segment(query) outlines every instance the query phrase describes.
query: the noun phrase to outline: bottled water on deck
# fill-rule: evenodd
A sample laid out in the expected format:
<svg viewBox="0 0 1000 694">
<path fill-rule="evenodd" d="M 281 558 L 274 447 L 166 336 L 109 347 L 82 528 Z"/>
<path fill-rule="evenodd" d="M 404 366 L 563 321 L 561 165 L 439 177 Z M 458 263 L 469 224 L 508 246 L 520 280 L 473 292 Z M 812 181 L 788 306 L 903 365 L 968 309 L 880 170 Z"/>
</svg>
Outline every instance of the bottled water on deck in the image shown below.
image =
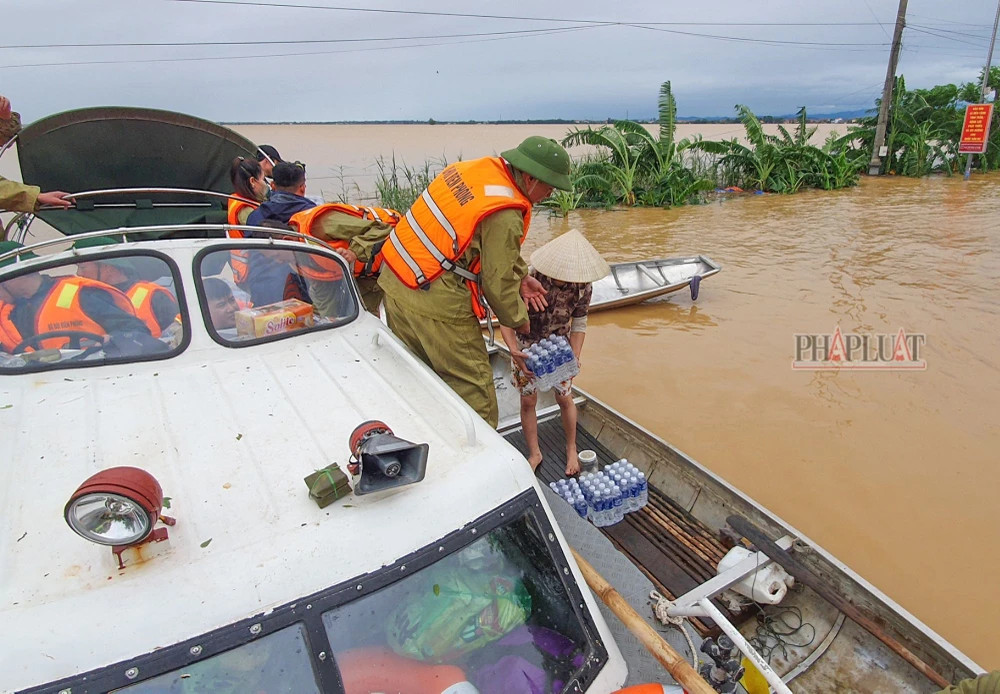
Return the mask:
<svg viewBox="0 0 1000 694">
<path fill-rule="evenodd" d="M 638 489 L 638 507 L 641 508 L 647 505 L 648 501 L 648 485 L 645 476 L 642 472 L 637 473 Z"/>
</svg>

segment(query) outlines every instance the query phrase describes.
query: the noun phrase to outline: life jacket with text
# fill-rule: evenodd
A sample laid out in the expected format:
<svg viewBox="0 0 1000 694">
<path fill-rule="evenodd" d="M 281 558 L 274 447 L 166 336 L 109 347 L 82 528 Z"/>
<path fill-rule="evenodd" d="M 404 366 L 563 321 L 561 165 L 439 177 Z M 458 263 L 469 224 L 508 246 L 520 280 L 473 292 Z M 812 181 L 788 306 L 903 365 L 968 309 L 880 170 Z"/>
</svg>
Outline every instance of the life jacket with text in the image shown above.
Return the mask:
<svg viewBox="0 0 1000 694">
<path fill-rule="evenodd" d="M 518 209 L 524 218 L 524 231 L 520 243 L 524 242 L 531 220 L 532 203 L 518 188 L 503 159 L 495 156 L 455 163 L 445 168 L 414 203 L 397 225 L 381 249 L 384 262 L 404 285 L 412 289 L 419 289 L 431 283 L 448 270 L 464 278 L 472 296 L 474 313 L 481 319 L 487 314 L 479 286 L 480 259 L 478 257 L 467 269 L 457 264 L 470 245 L 476 228 L 486 216 L 504 209 Z"/>
<path fill-rule="evenodd" d="M 236 226 L 241 224 L 239 217 L 243 211 L 248 210 L 252 211 L 259 206 L 259 202 L 249 200 L 240 196 L 233 194 L 228 203 L 228 224 Z M 235 282 L 240 286 L 246 283 L 248 278 L 248 251 L 244 249 L 231 251 L 231 260 L 230 264 Z M 237 230 L 228 230 L 227 237 L 237 239 L 244 238 L 244 232 Z"/>
<path fill-rule="evenodd" d="M 126 293 L 137 317 L 144 322 L 149 329 L 152 337 L 157 338 L 161 337 L 162 329 L 153 309 L 153 297 L 159 293 L 165 295 L 176 302 L 174 295 L 167 289 L 161 285 L 151 282 L 140 281 L 134 284 Z M 174 319 L 179 321 L 179 315 Z"/>
<path fill-rule="evenodd" d="M 58 279 L 42 303 L 35 318 L 35 335 L 52 331 L 67 330 L 94 333 L 102 336 L 106 334 L 106 330 L 83 312 L 80 303 L 80 290 L 87 288 L 100 289 L 108 294 L 116 306 L 125 313 L 135 315 L 131 300 L 124 293 L 106 283 L 75 276 Z M 10 317 L 10 309 L 0 314 L 0 335 L 5 335 L 4 339 L 13 341 L 8 351 L 12 350 L 24 339 Z M 68 345 L 69 338 L 58 337 L 43 340 L 36 347 L 46 349 L 54 348 L 61 349 Z"/>
<path fill-rule="evenodd" d="M 314 237 L 337 249 L 349 249 L 349 241 L 341 239 L 327 239 L 316 233 L 314 228 L 319 219 L 329 214 L 343 214 L 360 219 L 380 222 L 395 227 L 401 218 L 400 212 L 386 208 L 370 207 L 361 207 L 349 204 L 337 203 L 327 203 L 297 213 L 290 218 L 289 223 L 292 228 L 300 233 Z M 353 270 L 354 278 L 376 277 L 380 272 L 383 261 L 381 252 L 377 252 L 368 262 L 356 261 Z M 336 261 L 322 259 L 312 255 L 317 267 L 312 269 L 302 268 L 304 274 L 314 279 L 331 279 L 322 275 L 326 271 L 332 271 Z M 335 266 L 338 274 L 340 266 Z"/>
</svg>

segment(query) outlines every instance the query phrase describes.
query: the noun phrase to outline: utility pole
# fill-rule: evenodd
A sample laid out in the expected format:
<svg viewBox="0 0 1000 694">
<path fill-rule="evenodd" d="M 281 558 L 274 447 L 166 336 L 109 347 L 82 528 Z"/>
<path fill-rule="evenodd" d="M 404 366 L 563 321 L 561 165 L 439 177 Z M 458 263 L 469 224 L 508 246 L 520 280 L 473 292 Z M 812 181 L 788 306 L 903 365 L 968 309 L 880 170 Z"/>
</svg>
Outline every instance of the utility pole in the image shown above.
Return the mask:
<svg viewBox="0 0 1000 694">
<path fill-rule="evenodd" d="M 980 103 L 985 103 L 990 79 L 990 75 L 993 51 L 996 40 L 997 30 L 1000 23 L 1000 0 L 998 0 L 998 5 L 987 57 L 980 97 Z M 964 180 L 969 180 L 971 173 L 974 158 L 974 154 L 969 154 L 967 158 L 967 163 L 964 175 Z"/>
<path fill-rule="evenodd" d="M 887 71 L 878 118 L 872 156 L 868 171 L 869 175 L 879 175 L 882 165 L 882 161 L 880 152 L 885 143 L 887 124 L 892 97 L 903 31 L 905 26 L 905 17 L 907 5 L 907 0 L 900 0 L 899 4 Z"/>
</svg>

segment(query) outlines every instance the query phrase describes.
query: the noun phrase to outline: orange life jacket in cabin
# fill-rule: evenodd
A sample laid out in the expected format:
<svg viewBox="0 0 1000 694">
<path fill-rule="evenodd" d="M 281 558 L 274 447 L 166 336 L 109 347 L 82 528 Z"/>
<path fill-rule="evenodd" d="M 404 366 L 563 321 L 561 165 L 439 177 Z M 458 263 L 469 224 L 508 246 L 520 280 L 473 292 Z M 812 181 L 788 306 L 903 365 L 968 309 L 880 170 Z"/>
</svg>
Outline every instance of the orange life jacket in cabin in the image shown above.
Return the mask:
<svg viewBox="0 0 1000 694">
<path fill-rule="evenodd" d="M 248 251 L 244 249 L 231 251 L 231 260 L 230 264 L 233 274 L 234 281 L 241 287 L 248 281 Z M 239 215 L 245 210 L 254 210 L 259 206 L 259 202 L 249 200 L 234 194 L 235 199 L 230 199 L 228 205 L 228 215 L 227 220 L 229 225 L 240 225 Z M 229 230 L 227 234 L 229 238 L 244 238 L 244 232 L 237 230 Z"/>
<path fill-rule="evenodd" d="M 135 315 L 132 303 L 126 295 L 117 289 L 105 283 L 76 276 L 62 278 L 56 281 L 41 306 L 35 318 L 35 335 L 60 330 L 70 330 L 105 335 L 106 330 L 84 313 L 80 305 L 80 290 L 86 288 L 96 288 L 106 292 L 121 311 Z M 0 313 L 0 335 L 6 340 L 12 340 L 8 351 L 12 350 L 24 339 L 10 317 L 10 309 Z M 64 348 L 69 342 L 69 338 L 48 338 L 36 346 L 44 349 L 55 348 Z"/>
<path fill-rule="evenodd" d="M 520 241 L 523 245 L 530 224 L 532 203 L 518 188 L 503 159 L 495 156 L 450 164 L 431 183 L 398 223 L 382 248 L 384 262 L 406 287 L 418 289 L 434 281 L 446 271 L 454 272 L 465 279 L 473 298 L 473 309 L 482 320 L 486 314 L 478 282 L 480 263 L 478 257 L 468 269 L 456 264 L 470 246 L 476 227 L 487 216 L 503 209 L 518 209 L 524 218 L 524 233 Z"/>
<path fill-rule="evenodd" d="M 153 309 L 153 298 L 158 293 L 164 294 L 172 300 L 176 302 L 174 295 L 167 289 L 161 285 L 151 282 L 140 281 L 133 285 L 126 293 L 130 300 L 137 317 L 145 323 L 153 337 L 158 338 L 162 335 L 162 329 Z"/>
</svg>

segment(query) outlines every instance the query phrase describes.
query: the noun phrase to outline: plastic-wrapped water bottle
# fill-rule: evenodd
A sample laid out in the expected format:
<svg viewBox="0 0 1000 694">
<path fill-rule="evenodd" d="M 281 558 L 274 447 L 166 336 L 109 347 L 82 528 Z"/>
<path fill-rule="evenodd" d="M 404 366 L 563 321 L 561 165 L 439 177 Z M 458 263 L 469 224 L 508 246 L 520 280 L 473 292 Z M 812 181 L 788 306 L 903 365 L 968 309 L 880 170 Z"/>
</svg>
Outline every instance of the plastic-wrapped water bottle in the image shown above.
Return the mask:
<svg viewBox="0 0 1000 694">
<path fill-rule="evenodd" d="M 549 485 L 550 489 L 554 492 L 558 494 L 559 493 L 556 482 L 550 482 Z"/>
<path fill-rule="evenodd" d="M 648 485 L 645 476 L 642 472 L 637 472 L 638 504 L 638 508 L 641 508 L 647 505 L 648 501 Z"/>
<path fill-rule="evenodd" d="M 620 489 L 616 486 L 612 491 L 612 500 L 613 504 L 612 509 L 612 523 L 617 523 L 623 520 L 624 515 L 623 506 L 623 498 Z"/>
<path fill-rule="evenodd" d="M 573 504 L 578 514 L 582 518 L 587 518 L 588 514 L 588 506 L 582 494 L 579 494 L 573 497 Z"/>
</svg>

